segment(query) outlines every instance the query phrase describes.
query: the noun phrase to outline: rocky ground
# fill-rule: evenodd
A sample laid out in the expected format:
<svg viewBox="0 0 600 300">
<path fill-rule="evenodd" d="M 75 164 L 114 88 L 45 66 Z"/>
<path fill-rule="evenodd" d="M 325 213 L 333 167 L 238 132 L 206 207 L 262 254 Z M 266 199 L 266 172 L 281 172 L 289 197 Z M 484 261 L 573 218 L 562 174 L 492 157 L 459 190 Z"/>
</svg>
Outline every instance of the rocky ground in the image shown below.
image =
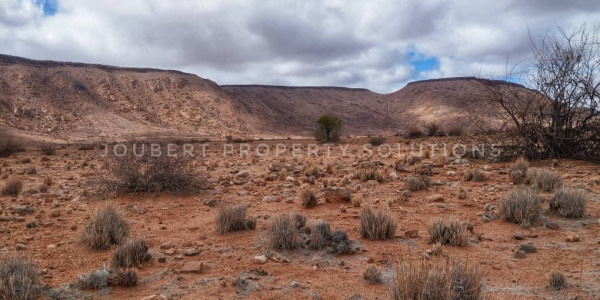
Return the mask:
<svg viewBox="0 0 600 300">
<path fill-rule="evenodd" d="M 473 226 L 468 245 L 461 247 L 444 246 L 443 255 L 479 267 L 484 275 L 485 299 L 596 299 L 600 293 L 600 168 L 595 164 L 569 160 L 532 162 L 534 166 L 548 169 L 561 174 L 567 186 L 585 189 L 589 195 L 587 215 L 580 219 L 566 219 L 550 212 L 544 203 L 540 219 L 527 229 L 497 217 L 500 201 L 514 185 L 507 174 L 510 164 L 483 160 L 446 158 L 423 153 L 421 160 L 410 166 L 396 150 L 391 157 L 363 156 L 365 139 L 343 140 L 348 146 L 344 155 L 338 146 L 331 147 L 331 156 L 321 147 L 319 158 L 307 157 L 306 151 L 294 158 L 290 150 L 277 157 L 272 153 L 266 157 L 239 157 L 239 144 L 234 144 L 234 154 L 224 157 L 222 143 L 211 143 L 204 158 L 196 156 L 193 162 L 196 169 L 209 176 L 210 188 L 200 193 L 185 196 L 161 193 L 127 195 L 107 200 L 99 196 L 102 188 L 95 180 L 107 172 L 103 150 L 83 150 L 67 147 L 48 156 L 33 148 L 1 160 L 0 187 L 16 176 L 24 181 L 23 191 L 17 196 L 0 196 L 0 249 L 2 253 L 30 257 L 36 264 L 43 283 L 74 298 L 115 299 L 350 299 L 389 299 L 396 266 L 402 261 L 443 258 L 430 256 L 426 250 L 433 249 L 427 233 L 434 219 L 454 217 L 469 221 Z M 92 251 L 80 242 L 82 230 L 95 212 L 110 203 L 130 222 L 133 236 L 146 238 L 152 258 L 137 270 L 140 280 L 136 287 L 80 291 L 67 284 L 76 282 L 80 274 L 88 273 L 110 263 L 111 251 Z M 334 228 L 346 231 L 358 250 L 355 254 L 336 255 L 325 250 L 282 251 L 273 257 L 266 248 L 267 231 L 274 216 L 288 212 L 298 212 L 313 220 L 324 219 Z M 374 241 L 362 238 L 359 231 L 360 213 L 367 206 L 389 210 L 397 219 L 398 230 L 392 239 Z M 258 218 L 255 229 L 224 234 L 216 232 L 217 203 L 248 204 L 248 215 Z M 403 180 L 422 164 L 432 165 L 431 185 L 427 190 L 406 192 Z M 362 181 L 354 176 L 361 162 L 380 161 L 379 171 L 385 176 L 382 181 Z M 353 200 L 349 202 L 325 201 L 324 192 L 333 185 L 351 192 Z M 301 205 L 300 192 L 304 185 L 316 190 L 319 202 L 315 207 L 306 208 Z M 374 264 L 382 270 L 382 282 L 374 285 L 363 279 L 363 273 L 368 264 Z M 561 271 L 567 278 L 567 287 L 559 291 L 549 288 L 549 277 L 552 271 Z M 480 168 L 489 178 L 484 181 L 464 181 L 463 172 L 474 168 Z M 321 175 L 315 178 L 305 175 L 305 166 L 316 165 Z M 287 145 L 311 141 L 256 141 L 250 145 L 283 143 Z M 401 138 L 387 138 L 393 147 L 409 142 Z M 456 140 L 449 138 L 438 138 L 421 142 L 449 143 Z M 47 177 L 52 181 L 46 193 L 39 190 Z M 457 186 L 465 187 L 466 198 L 458 199 Z M 522 244 L 531 244 L 525 252 L 517 251 Z"/>
</svg>

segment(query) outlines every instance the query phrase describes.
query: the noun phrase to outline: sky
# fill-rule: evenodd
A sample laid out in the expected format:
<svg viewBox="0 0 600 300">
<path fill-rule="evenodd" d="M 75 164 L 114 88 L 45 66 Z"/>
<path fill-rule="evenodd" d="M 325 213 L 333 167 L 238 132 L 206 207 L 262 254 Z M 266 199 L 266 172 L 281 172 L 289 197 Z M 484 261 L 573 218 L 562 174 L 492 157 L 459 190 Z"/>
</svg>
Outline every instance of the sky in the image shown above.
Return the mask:
<svg viewBox="0 0 600 300">
<path fill-rule="evenodd" d="M 594 24 L 600 21 L 600 0 L 497 0 L 493 1 L 455 0 L 421 0 L 417 1 L 379 0 L 217 0 L 203 1 L 181 0 L 0 0 L 0 53 L 30 58 L 104 64 L 128 67 L 148 67 L 181 70 L 224 84 L 259 84 L 305 86 L 338 86 L 367 88 L 380 93 L 394 92 L 414 80 L 460 76 L 498 77 L 504 75 L 508 66 L 525 63 L 531 52 L 529 35 L 536 36 L 555 31 L 558 25 L 568 31 L 586 24 Z"/>
</svg>

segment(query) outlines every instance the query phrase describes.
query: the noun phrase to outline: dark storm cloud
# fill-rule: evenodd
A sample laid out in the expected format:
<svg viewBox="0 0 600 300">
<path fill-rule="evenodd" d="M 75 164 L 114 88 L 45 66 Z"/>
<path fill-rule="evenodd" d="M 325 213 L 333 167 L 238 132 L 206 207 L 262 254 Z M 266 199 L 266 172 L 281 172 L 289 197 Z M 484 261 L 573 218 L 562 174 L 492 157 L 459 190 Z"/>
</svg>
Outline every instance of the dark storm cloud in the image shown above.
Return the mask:
<svg viewBox="0 0 600 300">
<path fill-rule="evenodd" d="M 312 0 L 200 1 L 184 0 L 162 1 L 158 0 L 138 1 L 101 0 L 92 1 L 59 0 L 55 15 L 47 14 L 38 0 L 0 0 L 0 53 L 43 59 L 64 60 L 130 66 L 169 68 L 192 72 L 222 84 L 339 85 L 368 88 L 381 92 L 389 92 L 400 88 L 409 80 L 462 75 L 498 75 L 505 71 L 507 57 L 511 63 L 526 59 L 530 50 L 528 33 L 541 34 L 560 26 L 568 29 L 600 19 L 600 2 L 547 0 L 519 1 L 458 1 L 436 0 L 404 1 L 387 0 L 371 1 Z M 411 55 L 418 55 L 438 62 L 432 70 L 407 59 Z"/>
</svg>

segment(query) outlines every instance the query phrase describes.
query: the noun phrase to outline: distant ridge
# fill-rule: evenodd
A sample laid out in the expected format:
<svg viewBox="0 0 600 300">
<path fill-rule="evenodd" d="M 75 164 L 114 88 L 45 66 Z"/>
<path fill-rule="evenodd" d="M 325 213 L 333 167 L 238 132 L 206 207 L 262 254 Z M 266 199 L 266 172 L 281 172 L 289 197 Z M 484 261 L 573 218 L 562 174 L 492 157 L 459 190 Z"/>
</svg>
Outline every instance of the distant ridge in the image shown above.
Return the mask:
<svg viewBox="0 0 600 300">
<path fill-rule="evenodd" d="M 335 86 L 286 86 L 272 85 L 250 84 L 245 85 L 220 85 L 221 87 L 226 88 L 246 88 L 250 87 L 255 88 L 267 88 L 290 89 L 333 89 L 349 91 L 362 91 L 373 92 L 368 89 L 364 88 L 355 88 Z"/>
<path fill-rule="evenodd" d="M 478 81 L 484 84 L 494 84 L 509 85 L 511 86 L 525 88 L 523 85 L 517 83 L 501 80 L 495 80 L 475 77 L 473 76 L 466 76 L 462 77 L 453 77 L 441 78 L 421 80 L 409 82 L 406 86 L 417 84 L 421 84 L 435 82 L 459 81 L 462 80 L 473 80 Z"/>
</svg>

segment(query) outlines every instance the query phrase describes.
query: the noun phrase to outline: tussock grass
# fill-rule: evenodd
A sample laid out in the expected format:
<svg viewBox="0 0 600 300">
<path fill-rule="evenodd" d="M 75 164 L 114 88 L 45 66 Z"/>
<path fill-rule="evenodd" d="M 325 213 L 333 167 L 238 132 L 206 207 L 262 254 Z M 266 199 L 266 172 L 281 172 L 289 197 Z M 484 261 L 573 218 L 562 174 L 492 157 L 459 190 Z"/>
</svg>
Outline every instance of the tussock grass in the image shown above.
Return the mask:
<svg viewBox="0 0 600 300">
<path fill-rule="evenodd" d="M 561 216 L 568 218 L 580 218 L 584 216 L 586 212 L 586 197 L 585 193 L 581 190 L 567 188 L 558 189 L 549 203 L 550 209 L 557 211 Z"/>
<path fill-rule="evenodd" d="M 363 278 L 372 284 L 375 284 L 381 282 L 381 272 L 378 267 L 372 264 L 369 264 L 363 273 Z"/>
<path fill-rule="evenodd" d="M 464 221 L 460 221 L 456 219 L 452 219 L 448 222 L 446 222 L 442 219 L 436 219 L 432 224 L 428 231 L 429 232 L 430 242 L 433 244 L 439 243 L 444 244 L 448 244 L 456 247 L 460 246 L 464 246 L 468 244 L 469 229 L 469 223 Z"/>
<path fill-rule="evenodd" d="M 526 181 L 541 191 L 546 192 L 553 192 L 562 187 L 564 183 L 562 177 L 556 173 L 548 170 L 535 168 L 530 168 L 527 173 L 527 177 Z"/>
<path fill-rule="evenodd" d="M 129 235 L 130 231 L 128 222 L 120 216 L 114 208 L 110 206 L 109 206 L 99 211 L 86 226 L 82 235 L 82 242 L 93 250 L 105 250 L 115 245 L 120 245 Z"/>
<path fill-rule="evenodd" d="M 8 196 L 10 195 L 15 196 L 19 195 L 22 190 L 23 186 L 23 181 L 17 178 L 13 178 L 9 180 L 5 183 L 5 184 L 0 191 L 0 193 L 4 196 Z"/>
<path fill-rule="evenodd" d="M 318 202 L 318 199 L 314 190 L 307 188 L 306 188 L 301 191 L 301 202 L 304 207 L 308 208 L 316 206 Z"/>
<path fill-rule="evenodd" d="M 527 172 L 530 167 L 530 162 L 525 159 L 526 158 L 520 157 L 510 166 L 509 171 L 509 176 L 515 185 L 516 184 L 521 184 L 525 182 L 527 176 Z"/>
<path fill-rule="evenodd" d="M 278 250 L 290 250 L 299 247 L 299 237 L 298 226 L 299 224 L 298 219 L 299 219 L 296 215 L 284 214 L 278 216 L 274 218 L 270 226 L 269 231 L 269 245 L 271 249 Z M 300 218 L 304 220 L 306 218 Z"/>
<path fill-rule="evenodd" d="M 362 237 L 370 239 L 385 239 L 393 237 L 396 231 L 397 227 L 397 223 L 395 218 L 391 214 L 389 210 L 380 211 L 376 211 L 370 207 L 366 207 L 361 213 L 360 218 L 360 230 Z"/>
<path fill-rule="evenodd" d="M 144 238 L 137 238 L 125 243 L 117 248 L 113 254 L 111 262 L 111 265 L 114 269 L 136 267 L 149 258 L 148 253 L 148 247 Z"/>
<path fill-rule="evenodd" d="M 539 214 L 541 207 L 541 200 L 537 191 L 531 188 L 519 188 L 509 191 L 505 198 L 501 200 L 499 211 L 500 213 L 506 221 L 518 223 L 520 225 L 525 228 L 529 227 L 534 222 L 538 219 Z"/>
<path fill-rule="evenodd" d="M 222 234 L 235 231 L 240 231 L 250 229 L 254 229 L 256 224 L 256 218 L 246 217 L 247 211 L 247 206 L 243 205 L 237 205 L 239 206 L 227 207 L 221 207 L 216 217 L 217 231 Z"/>
<path fill-rule="evenodd" d="M 0 299 L 15 300 L 24 300 L 37 299 L 40 295 L 40 285 L 35 265 L 30 260 L 7 256 L 0 262 Z"/>
</svg>

